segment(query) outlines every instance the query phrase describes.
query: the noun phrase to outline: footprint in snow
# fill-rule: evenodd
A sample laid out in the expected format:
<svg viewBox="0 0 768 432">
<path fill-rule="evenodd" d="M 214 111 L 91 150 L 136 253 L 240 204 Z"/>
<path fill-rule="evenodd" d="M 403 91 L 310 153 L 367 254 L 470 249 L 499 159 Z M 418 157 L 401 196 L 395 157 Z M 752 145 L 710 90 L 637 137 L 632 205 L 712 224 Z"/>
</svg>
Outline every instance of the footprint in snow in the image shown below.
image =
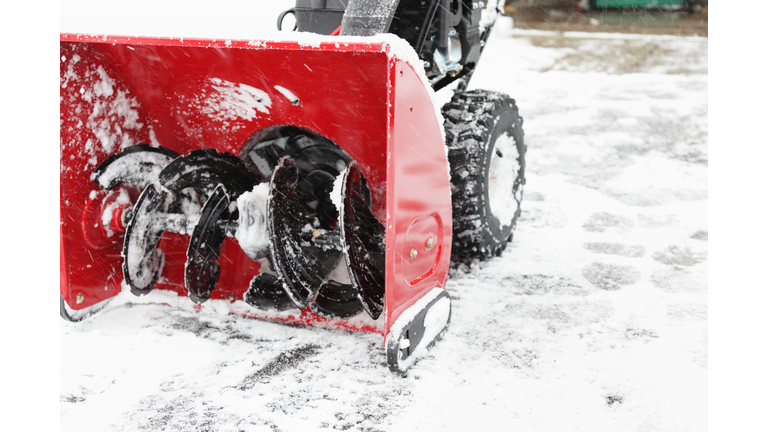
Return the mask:
<svg viewBox="0 0 768 432">
<path fill-rule="evenodd" d="M 694 279 L 688 270 L 678 267 L 667 267 L 655 272 L 651 276 L 651 281 L 653 285 L 669 293 L 697 293 L 707 289 L 706 284 Z"/>
<path fill-rule="evenodd" d="M 693 239 L 708 241 L 708 231 L 697 231 L 690 237 Z"/>
<path fill-rule="evenodd" d="M 586 222 L 582 226 L 586 231 L 593 232 L 604 232 L 609 229 L 613 228 L 617 228 L 621 230 L 625 230 L 633 228 L 634 224 L 632 220 L 626 217 L 605 212 L 593 213 Z"/>
<path fill-rule="evenodd" d="M 632 284 L 640 280 L 641 274 L 638 270 L 630 266 L 626 266 L 596 262 L 583 269 L 582 275 L 591 283 L 600 289 L 611 291 L 620 289 L 624 286 Z"/>
<path fill-rule="evenodd" d="M 692 266 L 701 262 L 707 258 L 705 253 L 693 251 L 686 247 L 672 245 L 661 251 L 659 251 L 653 254 L 653 259 L 664 264 L 672 266 Z"/>
<path fill-rule="evenodd" d="M 615 243 L 596 242 L 598 243 L 585 243 L 582 247 L 593 252 L 598 253 L 628 257 L 642 257 L 645 253 L 645 248 L 641 245 L 627 245 Z"/>
</svg>

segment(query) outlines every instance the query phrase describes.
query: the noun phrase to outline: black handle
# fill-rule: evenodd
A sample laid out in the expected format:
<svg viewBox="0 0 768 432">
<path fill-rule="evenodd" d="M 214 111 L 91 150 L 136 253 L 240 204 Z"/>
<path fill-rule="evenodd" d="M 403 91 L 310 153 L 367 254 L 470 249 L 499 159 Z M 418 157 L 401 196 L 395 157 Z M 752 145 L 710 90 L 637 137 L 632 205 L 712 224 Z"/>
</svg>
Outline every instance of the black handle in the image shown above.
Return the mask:
<svg viewBox="0 0 768 432">
<path fill-rule="evenodd" d="M 277 22 L 277 27 L 279 31 L 282 31 L 282 22 L 285 16 L 290 13 L 294 15 L 294 17 L 296 16 L 294 7 L 292 8 L 282 12 L 278 17 Z M 297 29 L 297 25 L 298 21 L 297 20 L 292 31 L 296 31 Z"/>
</svg>

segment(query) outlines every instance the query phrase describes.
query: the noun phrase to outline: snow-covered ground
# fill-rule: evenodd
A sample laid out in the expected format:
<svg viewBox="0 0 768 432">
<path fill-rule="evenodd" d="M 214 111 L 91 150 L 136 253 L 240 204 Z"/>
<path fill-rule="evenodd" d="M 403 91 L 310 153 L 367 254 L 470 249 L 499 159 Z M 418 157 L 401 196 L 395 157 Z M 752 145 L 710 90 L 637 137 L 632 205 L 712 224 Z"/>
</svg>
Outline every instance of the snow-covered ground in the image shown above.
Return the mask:
<svg viewBox="0 0 768 432">
<path fill-rule="evenodd" d="M 453 300 L 452 322 L 443 340 L 403 378 L 391 374 L 386 367 L 382 336 L 290 326 L 219 314 L 212 308 L 161 306 L 123 293 L 101 312 L 80 324 L 60 322 L 60 423 L 62 431 L 256 431 L 359 430 L 363 431 L 470 430 L 702 431 L 707 429 L 708 352 L 708 39 L 694 38 L 550 33 L 511 30 L 511 20 L 502 19 L 495 29 L 471 86 L 503 91 L 515 98 L 522 114 L 528 151 L 526 196 L 514 240 L 500 258 L 452 272 L 447 287 Z M 84 31 L 150 35 L 124 27 L 124 16 L 115 23 Z M 77 31 L 78 21 L 62 14 L 61 31 Z M 195 36 L 225 37 L 216 25 Z M 273 27 L 273 16 L 258 19 Z"/>
</svg>

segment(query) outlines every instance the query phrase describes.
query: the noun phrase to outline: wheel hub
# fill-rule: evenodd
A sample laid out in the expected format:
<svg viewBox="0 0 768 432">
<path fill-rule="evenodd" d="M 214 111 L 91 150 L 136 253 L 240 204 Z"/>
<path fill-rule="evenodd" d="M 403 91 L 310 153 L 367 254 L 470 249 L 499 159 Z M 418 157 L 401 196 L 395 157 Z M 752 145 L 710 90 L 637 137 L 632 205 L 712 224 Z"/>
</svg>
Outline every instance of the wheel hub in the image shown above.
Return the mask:
<svg viewBox="0 0 768 432">
<path fill-rule="evenodd" d="M 518 207 L 515 195 L 515 184 L 520 168 L 519 155 L 514 137 L 504 133 L 496 139 L 488 173 L 488 196 L 491 212 L 498 220 L 501 227 L 508 227 L 512 222 Z"/>
</svg>

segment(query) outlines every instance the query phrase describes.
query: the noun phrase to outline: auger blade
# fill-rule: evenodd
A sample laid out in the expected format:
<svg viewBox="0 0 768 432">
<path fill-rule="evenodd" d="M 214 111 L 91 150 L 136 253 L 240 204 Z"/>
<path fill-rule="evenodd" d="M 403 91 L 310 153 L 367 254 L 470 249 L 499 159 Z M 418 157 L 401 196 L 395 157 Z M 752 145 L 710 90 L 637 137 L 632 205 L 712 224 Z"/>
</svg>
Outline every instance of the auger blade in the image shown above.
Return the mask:
<svg viewBox="0 0 768 432">
<path fill-rule="evenodd" d="M 156 246 L 163 232 L 162 216 L 167 212 L 169 198 L 166 192 L 157 190 L 154 185 L 150 184 L 144 190 L 140 196 L 134 208 L 132 217 L 127 227 L 122 250 L 124 279 L 134 295 L 143 295 L 149 293 L 153 288 L 162 270 L 164 259 L 163 253 Z"/>
<path fill-rule="evenodd" d="M 343 205 L 341 211 L 341 235 L 346 262 L 349 269 L 351 282 L 369 315 L 374 319 L 378 318 L 384 308 L 385 277 L 385 258 L 384 251 L 385 227 L 373 216 L 364 198 L 365 182 L 358 164 L 353 160 L 347 167 L 342 187 Z"/>
<path fill-rule="evenodd" d="M 296 306 L 281 284 L 276 276 L 268 273 L 261 273 L 252 280 L 249 288 L 244 297 L 244 301 L 250 305 L 262 310 L 272 310 L 283 311 L 297 307 Z"/>
<path fill-rule="evenodd" d="M 347 318 L 356 315 L 365 309 L 357 296 L 357 291 L 353 285 L 341 283 L 333 280 L 327 280 L 320 288 L 315 299 L 310 306 L 311 311 L 326 318 Z"/>
<path fill-rule="evenodd" d="M 159 180 L 163 186 L 175 194 L 186 188 L 195 188 L 209 196 L 218 185 L 223 185 L 226 191 L 234 197 L 252 189 L 259 181 L 255 174 L 249 171 L 241 160 L 232 154 L 217 151 L 213 149 L 199 149 L 194 150 L 184 157 L 178 158 L 163 169 L 159 176 Z"/>
<path fill-rule="evenodd" d="M 141 144 L 128 147 L 120 153 L 109 156 L 91 173 L 91 179 L 107 190 L 112 190 L 122 184 L 132 184 L 144 188 L 149 184 L 157 181 L 160 172 L 175 159 L 179 157 L 179 154 L 167 148 L 161 147 L 152 147 L 148 144 Z"/>
<path fill-rule="evenodd" d="M 196 303 L 202 303 L 209 299 L 217 284 L 221 268 L 218 262 L 220 247 L 226 237 L 225 229 L 220 226 L 219 221 L 236 219 L 229 211 L 230 200 L 223 186 L 218 185 L 202 208 L 200 218 L 192 233 L 187 251 L 187 261 L 185 267 L 185 284 L 191 300 Z"/>
<path fill-rule="evenodd" d="M 315 260 L 307 257 L 303 252 L 299 238 L 299 234 L 306 225 L 311 226 L 314 217 L 306 211 L 295 188 L 299 179 L 299 170 L 294 160 L 289 156 L 284 156 L 278 162 L 271 179 L 268 200 L 268 226 L 270 249 L 274 269 L 283 283 L 287 293 L 299 309 L 304 309 L 313 298 L 323 281 L 318 275 L 319 269 Z"/>
</svg>

